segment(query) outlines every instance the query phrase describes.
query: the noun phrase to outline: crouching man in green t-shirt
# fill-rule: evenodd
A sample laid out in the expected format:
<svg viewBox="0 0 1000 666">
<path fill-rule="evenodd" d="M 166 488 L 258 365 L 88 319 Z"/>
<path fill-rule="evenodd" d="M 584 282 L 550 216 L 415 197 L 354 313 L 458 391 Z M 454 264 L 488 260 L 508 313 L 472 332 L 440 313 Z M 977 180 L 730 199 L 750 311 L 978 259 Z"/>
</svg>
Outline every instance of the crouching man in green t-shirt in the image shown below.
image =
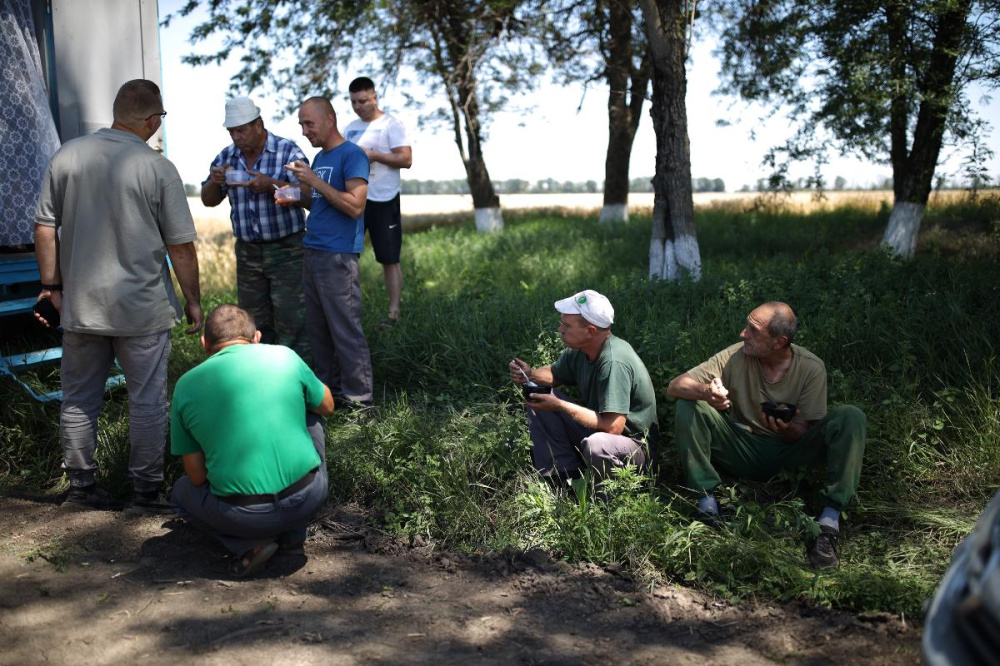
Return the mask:
<svg viewBox="0 0 1000 666">
<path fill-rule="evenodd" d="M 232 305 L 221 305 L 209 315 L 201 342 L 210 357 L 178 380 L 173 397 L 171 419 L 171 452 L 182 457 L 186 475 L 175 483 L 171 497 L 181 516 L 197 527 L 217 537 L 233 555 L 231 572 L 239 578 L 258 572 L 279 549 L 301 555 L 308 523 L 328 497 L 324 433 L 318 417 L 331 414 L 335 408 L 331 392 L 292 350 L 283 346 L 258 344 L 261 336 L 248 312 Z"/>
<path fill-rule="evenodd" d="M 510 379 L 518 385 L 550 387 L 566 385 L 579 388 L 583 404 L 572 403 L 560 392 L 529 393 L 526 400 L 534 466 L 542 476 L 554 479 L 578 478 L 586 464 L 600 477 L 608 476 L 613 468 L 631 463 L 643 469 L 650 465 L 657 433 L 655 393 L 646 368 L 631 346 L 610 332 L 615 312 L 607 298 L 590 289 L 554 303 L 561 320 L 559 332 L 567 348 L 552 365 L 534 369 L 518 358 L 509 363 Z"/>
<path fill-rule="evenodd" d="M 866 434 L 866 415 L 849 404 L 827 412 L 827 378 L 824 363 L 812 353 L 792 343 L 797 330 L 797 319 L 789 305 L 770 301 L 750 312 L 739 342 L 671 381 L 666 393 L 676 399 L 675 438 L 689 487 L 703 493 L 698 506 L 708 522 L 716 522 L 719 508 L 712 491 L 722 482 L 714 466 L 718 465 L 736 476 L 765 481 L 783 469 L 824 464 L 827 471 L 822 496 L 825 506 L 819 520 L 821 533 L 808 549 L 809 560 L 817 567 L 828 568 L 840 564 L 835 549 L 839 533 L 839 515 L 856 491 L 859 481 Z M 780 409 L 788 410 L 775 417 Z"/>
</svg>

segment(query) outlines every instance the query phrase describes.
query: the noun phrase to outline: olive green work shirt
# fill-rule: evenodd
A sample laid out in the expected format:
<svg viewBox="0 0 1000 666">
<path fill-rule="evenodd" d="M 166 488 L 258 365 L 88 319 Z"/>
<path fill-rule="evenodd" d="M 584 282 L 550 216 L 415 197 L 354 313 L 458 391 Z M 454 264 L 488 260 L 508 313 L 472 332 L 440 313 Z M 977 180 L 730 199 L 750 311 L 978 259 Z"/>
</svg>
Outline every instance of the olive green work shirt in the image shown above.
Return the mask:
<svg viewBox="0 0 1000 666">
<path fill-rule="evenodd" d="M 647 438 L 653 443 L 658 438 L 655 393 L 647 369 L 630 344 L 612 334 L 608 338 L 595 360 L 591 362 L 583 352 L 575 349 L 565 349 L 551 367 L 552 374 L 558 384 L 577 386 L 581 393 L 583 405 L 599 414 L 604 413 L 625 414 L 626 424 L 622 434 L 634 438 Z"/>
<path fill-rule="evenodd" d="M 755 433 L 778 436 L 762 424 L 760 416 L 760 404 L 767 401 L 795 405 L 800 413 L 794 417 L 795 421 L 818 421 L 827 415 L 827 378 L 824 362 L 806 349 L 792 344 L 792 362 L 785 375 L 777 382 L 766 381 L 759 358 L 745 355 L 742 350 L 744 345 L 741 341 L 719 352 L 706 361 L 688 371 L 689 375 L 698 382 L 707 383 L 714 377 L 719 377 L 729 392 L 728 398 L 731 402 L 730 417 L 739 424 L 750 427 Z"/>
</svg>

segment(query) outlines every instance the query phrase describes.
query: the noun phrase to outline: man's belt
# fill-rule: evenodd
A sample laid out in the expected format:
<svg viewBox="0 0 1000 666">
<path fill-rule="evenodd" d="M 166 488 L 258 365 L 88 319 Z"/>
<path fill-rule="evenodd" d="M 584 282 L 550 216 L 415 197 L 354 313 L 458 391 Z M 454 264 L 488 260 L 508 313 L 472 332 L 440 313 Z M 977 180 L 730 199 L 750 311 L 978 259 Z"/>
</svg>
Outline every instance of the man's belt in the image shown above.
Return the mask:
<svg viewBox="0 0 1000 666">
<path fill-rule="evenodd" d="M 237 495 L 220 496 L 219 499 L 229 504 L 237 506 L 246 506 L 270 503 L 274 501 L 276 496 L 278 500 L 283 499 L 307 487 L 313 480 L 319 468 L 317 467 L 312 470 L 300 479 L 277 493 L 273 494 Z"/>
</svg>

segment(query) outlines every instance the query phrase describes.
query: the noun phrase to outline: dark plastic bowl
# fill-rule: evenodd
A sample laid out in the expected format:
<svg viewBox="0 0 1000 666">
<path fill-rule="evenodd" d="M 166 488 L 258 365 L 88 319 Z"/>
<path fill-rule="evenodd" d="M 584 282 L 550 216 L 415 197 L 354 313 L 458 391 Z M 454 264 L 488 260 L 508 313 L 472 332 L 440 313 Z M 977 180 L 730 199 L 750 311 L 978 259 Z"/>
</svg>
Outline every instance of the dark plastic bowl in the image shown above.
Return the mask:
<svg viewBox="0 0 1000 666">
<path fill-rule="evenodd" d="M 773 402 L 768 401 L 761 403 L 761 410 L 767 415 L 786 422 L 790 422 L 794 416 L 797 405 L 785 403 L 776 404 Z"/>
<path fill-rule="evenodd" d="M 542 386 L 538 385 L 532 386 L 526 385 L 522 385 L 523 394 L 525 399 L 529 401 L 531 394 L 549 394 L 553 391 L 551 386 Z"/>
</svg>

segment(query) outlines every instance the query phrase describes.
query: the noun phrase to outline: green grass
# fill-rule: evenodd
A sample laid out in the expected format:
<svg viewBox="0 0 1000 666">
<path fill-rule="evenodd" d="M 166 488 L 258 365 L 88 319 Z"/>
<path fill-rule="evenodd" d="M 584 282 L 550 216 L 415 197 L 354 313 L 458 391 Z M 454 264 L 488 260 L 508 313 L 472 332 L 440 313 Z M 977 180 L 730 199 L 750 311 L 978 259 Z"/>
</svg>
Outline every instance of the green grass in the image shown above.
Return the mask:
<svg viewBox="0 0 1000 666">
<path fill-rule="evenodd" d="M 947 565 L 950 552 L 969 530 L 1000 481 L 1000 415 L 997 343 L 1000 339 L 1000 282 L 996 268 L 1000 206 L 994 198 L 928 210 L 920 255 L 912 262 L 896 261 L 876 249 L 888 212 L 846 208 L 804 216 L 764 209 L 751 212 L 722 208 L 697 213 L 704 277 L 700 283 L 655 283 L 646 278 L 649 219 L 618 227 L 552 214 L 509 215 L 503 234 L 477 235 L 470 224 L 407 235 L 403 257 L 405 283 L 402 324 L 378 328 L 388 308 L 379 267 L 368 252 L 362 258 L 365 325 L 373 355 L 377 408 L 371 421 L 338 412 L 328 422 L 331 486 L 336 499 L 356 499 L 374 510 L 388 528 L 402 534 L 422 533 L 469 552 L 541 546 L 568 560 L 620 563 L 644 579 L 684 581 L 728 598 L 802 599 L 846 609 L 917 613 Z M 673 404 L 664 394 L 668 380 L 736 340 L 748 311 L 765 300 L 785 300 L 798 310 L 801 324 L 798 342 L 826 360 L 831 404 L 854 403 L 868 414 L 869 435 L 860 490 L 845 519 L 842 568 L 821 575 L 805 566 L 804 543 L 814 533 L 820 473 L 788 473 L 764 485 L 730 481 L 720 496 L 735 518 L 727 530 L 716 533 L 693 521 L 691 496 L 684 490 L 672 442 Z M 626 473 L 613 481 L 612 501 L 599 501 L 592 492 L 555 495 L 529 475 L 529 446 L 522 403 L 507 377 L 506 363 L 516 355 L 535 365 L 551 362 L 561 349 L 552 302 L 585 287 L 608 294 L 617 309 L 616 334 L 632 343 L 650 371 L 657 390 L 663 467 L 657 480 Z M 0 385 L 0 484 L 56 490 L 59 484 L 58 411 L 30 403 L 6 383 Z M 111 486 L 122 488 L 127 458 L 127 408 L 123 391 L 111 396 L 102 416 L 102 464 Z M 170 367 L 172 381 L 203 357 L 196 340 L 177 330 Z M 235 299 L 232 291 L 207 295 L 206 306 Z M 170 461 L 171 479 L 181 470 Z"/>
</svg>

